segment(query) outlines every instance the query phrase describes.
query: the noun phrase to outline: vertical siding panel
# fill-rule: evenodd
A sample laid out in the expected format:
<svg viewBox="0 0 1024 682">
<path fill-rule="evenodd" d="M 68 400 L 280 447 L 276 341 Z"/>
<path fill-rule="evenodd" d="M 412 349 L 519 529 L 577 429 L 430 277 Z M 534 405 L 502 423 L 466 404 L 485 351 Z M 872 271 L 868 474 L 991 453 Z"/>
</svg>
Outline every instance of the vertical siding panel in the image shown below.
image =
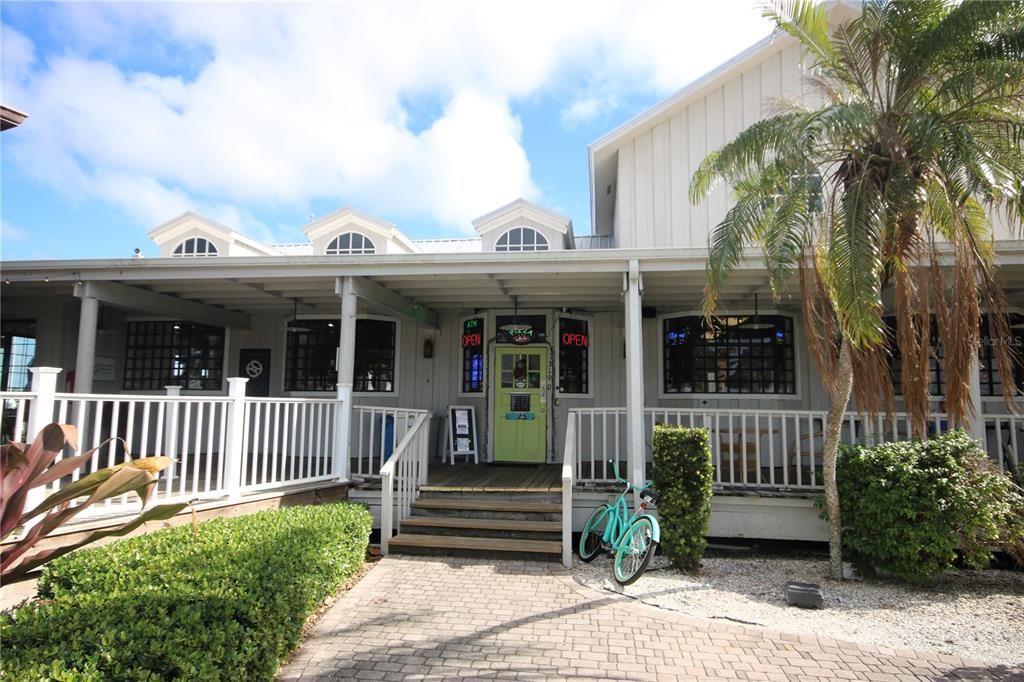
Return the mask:
<svg viewBox="0 0 1024 682">
<path fill-rule="evenodd" d="M 655 127 L 652 133 L 652 163 L 653 173 L 652 177 L 653 195 L 653 242 L 650 246 L 667 247 L 672 246 L 672 198 L 673 184 L 678 180 L 672 175 L 670 153 L 670 122 L 666 121 Z"/>
<path fill-rule="evenodd" d="M 762 117 L 766 118 L 772 115 L 777 109 L 777 101 L 782 93 L 781 52 L 777 52 L 761 63 L 761 109 Z"/>
<path fill-rule="evenodd" d="M 616 206 L 620 223 L 620 230 L 618 234 L 619 246 L 625 248 L 635 247 L 635 195 L 634 191 L 635 179 L 634 146 L 631 141 L 623 145 L 619 151 Z"/>
<path fill-rule="evenodd" d="M 742 78 L 743 128 L 748 127 L 761 119 L 761 95 L 760 86 L 761 76 L 760 67 L 757 66 L 743 73 Z"/>
<path fill-rule="evenodd" d="M 708 142 L 707 153 L 718 150 L 727 140 L 724 133 L 725 128 L 724 93 L 720 88 L 707 96 L 707 123 Z M 719 186 L 705 200 L 708 207 L 708 225 L 707 229 L 708 235 L 724 217 L 727 210 L 728 192 L 724 186 Z"/>
<path fill-rule="evenodd" d="M 639 136 L 634 142 L 635 156 L 635 195 L 634 199 L 635 213 L 635 229 L 634 246 L 650 246 L 653 237 L 654 219 L 653 194 L 653 184 L 652 133 L 648 132 Z"/>
<path fill-rule="evenodd" d="M 689 108 L 688 113 L 689 120 L 688 131 L 688 166 L 691 171 L 696 169 L 703 160 L 707 152 L 707 133 L 706 100 L 702 99 Z M 687 246 L 698 247 L 706 245 L 708 230 L 708 207 L 706 201 L 690 207 L 690 242 Z"/>
<path fill-rule="evenodd" d="M 689 203 L 687 193 L 689 179 L 692 175 L 686 150 L 688 139 L 687 128 L 688 116 L 684 110 L 672 117 L 670 132 L 671 157 L 670 161 L 673 179 L 672 194 L 672 224 L 671 247 L 683 247 L 691 245 L 690 230 Z"/>
<path fill-rule="evenodd" d="M 781 52 L 781 70 L 782 88 L 781 97 L 797 101 L 802 100 L 802 84 L 803 76 L 801 64 L 801 48 L 797 45 L 792 45 Z"/>
</svg>

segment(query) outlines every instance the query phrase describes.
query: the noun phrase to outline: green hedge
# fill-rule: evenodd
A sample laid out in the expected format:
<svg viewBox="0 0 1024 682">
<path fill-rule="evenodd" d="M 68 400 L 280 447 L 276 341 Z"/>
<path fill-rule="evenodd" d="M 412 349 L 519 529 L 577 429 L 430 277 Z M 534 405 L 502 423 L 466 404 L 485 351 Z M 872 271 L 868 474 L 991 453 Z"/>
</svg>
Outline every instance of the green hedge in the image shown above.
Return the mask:
<svg viewBox="0 0 1024 682">
<path fill-rule="evenodd" d="M 706 534 L 709 520 L 713 473 L 709 434 L 706 429 L 683 428 L 655 426 L 653 441 L 653 485 L 660 498 L 658 512 L 661 528 L 661 542 L 663 550 L 675 566 L 682 570 L 692 570 L 699 566 L 706 544 Z"/>
<path fill-rule="evenodd" d="M 0 677 L 16 680 L 272 680 L 281 659 L 297 646 L 305 620 L 319 604 L 359 570 L 364 562 L 372 521 L 366 508 L 348 503 L 316 506 L 299 506 L 200 523 L 196 542 L 190 525 L 164 530 L 71 554 L 48 565 L 39 582 L 39 596 L 45 600 L 0 616 L 0 639 L 4 647 Z"/>
<path fill-rule="evenodd" d="M 953 431 L 931 440 L 885 443 L 870 447 L 845 447 L 838 460 L 837 475 L 843 524 L 844 553 L 862 575 L 886 574 L 914 581 L 924 580 L 952 567 L 958 556 L 967 567 L 982 568 L 988 565 L 994 548 L 1005 548 L 1013 553 L 1024 535 L 1024 498 L 1008 476 L 995 470 L 978 444 L 962 431 Z"/>
</svg>

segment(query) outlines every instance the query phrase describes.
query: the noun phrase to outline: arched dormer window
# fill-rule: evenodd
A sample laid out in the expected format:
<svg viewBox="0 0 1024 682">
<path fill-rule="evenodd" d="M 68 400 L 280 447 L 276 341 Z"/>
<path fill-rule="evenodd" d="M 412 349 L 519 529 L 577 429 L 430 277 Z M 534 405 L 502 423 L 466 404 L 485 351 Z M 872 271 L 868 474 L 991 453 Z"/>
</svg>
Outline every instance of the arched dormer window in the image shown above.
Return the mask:
<svg viewBox="0 0 1024 682">
<path fill-rule="evenodd" d="M 510 252 L 543 251 L 549 248 L 547 239 L 535 229 L 527 227 L 517 227 L 509 230 L 499 237 L 495 245 L 495 252 Z"/>
<path fill-rule="evenodd" d="M 178 245 L 172 253 L 172 257 L 210 257 L 218 255 L 218 248 L 210 241 L 201 237 L 195 237 L 187 239 Z"/>
<path fill-rule="evenodd" d="M 326 249 L 326 255 L 369 255 L 375 253 L 375 245 L 369 238 L 359 233 L 353 232 L 348 232 L 335 237 L 329 244 Z"/>
</svg>

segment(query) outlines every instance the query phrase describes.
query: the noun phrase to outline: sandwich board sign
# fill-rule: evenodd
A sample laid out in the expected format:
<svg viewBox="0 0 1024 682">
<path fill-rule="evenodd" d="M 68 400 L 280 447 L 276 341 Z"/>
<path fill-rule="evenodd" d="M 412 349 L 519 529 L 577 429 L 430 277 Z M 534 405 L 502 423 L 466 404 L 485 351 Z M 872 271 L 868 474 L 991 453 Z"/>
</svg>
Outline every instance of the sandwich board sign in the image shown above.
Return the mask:
<svg viewBox="0 0 1024 682">
<path fill-rule="evenodd" d="M 476 427 L 475 408 L 472 406 L 450 405 L 448 409 L 448 449 L 451 454 L 451 463 L 454 464 L 456 455 L 473 456 L 474 462 L 479 463 L 477 431 Z"/>
</svg>

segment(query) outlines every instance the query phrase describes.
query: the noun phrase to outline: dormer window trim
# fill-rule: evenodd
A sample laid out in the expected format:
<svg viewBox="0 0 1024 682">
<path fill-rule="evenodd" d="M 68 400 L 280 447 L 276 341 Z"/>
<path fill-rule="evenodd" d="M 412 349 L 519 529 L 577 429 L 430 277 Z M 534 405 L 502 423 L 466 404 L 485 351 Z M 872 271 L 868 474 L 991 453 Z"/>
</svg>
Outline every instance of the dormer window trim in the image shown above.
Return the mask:
<svg viewBox="0 0 1024 682">
<path fill-rule="evenodd" d="M 548 239 L 537 229 L 526 226 L 517 226 L 509 229 L 499 236 L 495 242 L 494 251 L 499 252 L 523 252 L 546 251 L 550 249 Z"/>
<path fill-rule="evenodd" d="M 376 247 L 374 241 L 366 235 L 356 231 L 347 231 L 339 234 L 330 241 L 325 249 L 325 255 L 372 255 L 376 253 Z"/>
<path fill-rule="evenodd" d="M 211 240 L 205 237 L 197 236 L 193 236 L 185 239 L 178 244 L 171 253 L 171 257 L 181 258 L 184 257 L 214 257 L 219 255 L 219 249 Z"/>
</svg>

